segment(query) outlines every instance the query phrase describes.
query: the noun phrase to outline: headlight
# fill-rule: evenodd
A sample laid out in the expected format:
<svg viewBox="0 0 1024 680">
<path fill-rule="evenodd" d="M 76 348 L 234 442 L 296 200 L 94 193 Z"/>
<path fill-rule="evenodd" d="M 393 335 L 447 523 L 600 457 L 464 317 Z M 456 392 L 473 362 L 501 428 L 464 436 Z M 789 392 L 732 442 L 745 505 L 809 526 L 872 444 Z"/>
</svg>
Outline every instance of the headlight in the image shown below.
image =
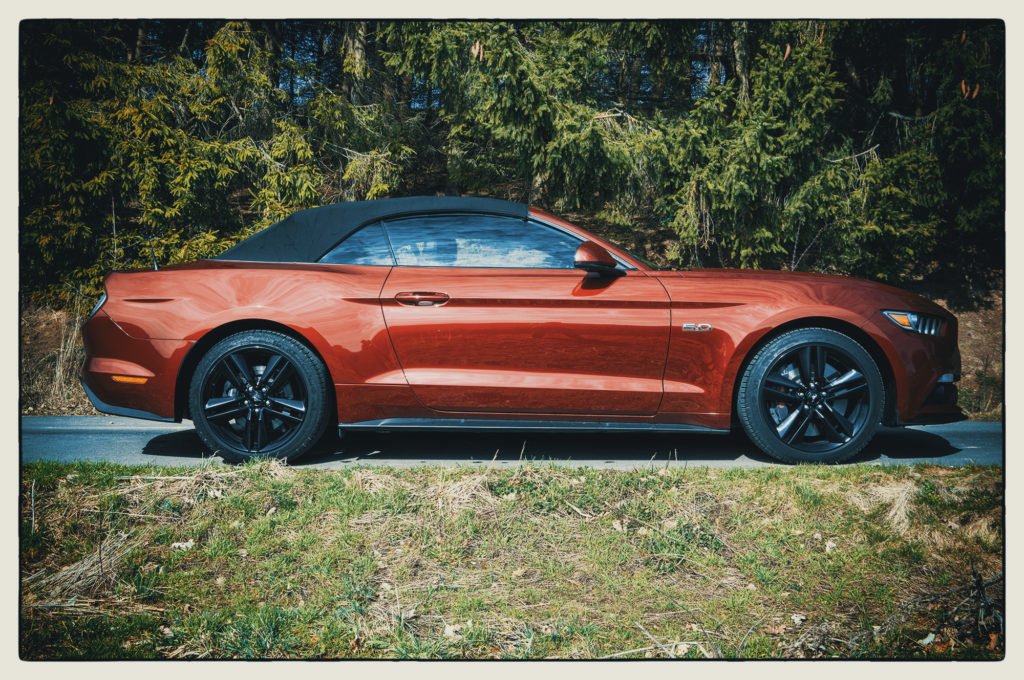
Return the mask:
<svg viewBox="0 0 1024 680">
<path fill-rule="evenodd" d="M 942 320 L 938 317 L 921 314 L 916 312 L 884 310 L 881 312 L 892 322 L 901 328 L 908 331 L 931 336 L 936 336 L 940 333 L 942 326 Z"/>
<path fill-rule="evenodd" d="M 91 319 L 100 309 L 107 300 L 107 295 L 105 290 L 100 297 L 98 301 L 90 313 L 87 319 Z"/>
</svg>

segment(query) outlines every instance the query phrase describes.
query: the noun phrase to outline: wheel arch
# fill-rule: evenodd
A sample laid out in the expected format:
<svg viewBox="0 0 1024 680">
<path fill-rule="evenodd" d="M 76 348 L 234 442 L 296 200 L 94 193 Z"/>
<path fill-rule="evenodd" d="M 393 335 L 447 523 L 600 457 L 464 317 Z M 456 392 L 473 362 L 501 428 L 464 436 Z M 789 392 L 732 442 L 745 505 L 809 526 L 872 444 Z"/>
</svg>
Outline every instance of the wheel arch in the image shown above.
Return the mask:
<svg viewBox="0 0 1024 680">
<path fill-rule="evenodd" d="M 883 412 L 883 424 L 890 425 L 896 422 L 896 380 L 890 360 L 885 351 L 875 338 L 854 324 L 839 318 L 824 316 L 809 316 L 790 320 L 775 327 L 758 338 L 747 350 L 732 380 L 732 389 L 729 399 L 733 426 L 738 425 L 736 403 L 740 382 L 747 367 L 760 349 L 773 339 L 787 332 L 804 328 L 824 328 L 843 333 L 861 345 L 871 356 L 877 365 L 882 376 L 885 393 L 885 404 Z"/>
<path fill-rule="evenodd" d="M 274 331 L 298 341 L 311 350 L 327 369 L 330 376 L 330 369 L 323 355 L 309 338 L 288 325 L 267 319 L 255 318 L 246 318 L 225 323 L 208 331 L 194 343 L 180 365 L 175 385 L 174 407 L 176 419 L 188 418 L 188 391 L 196 369 L 203 356 L 218 342 L 225 338 L 240 332 L 256 330 Z M 328 390 L 332 408 L 335 396 L 333 390 Z"/>
</svg>

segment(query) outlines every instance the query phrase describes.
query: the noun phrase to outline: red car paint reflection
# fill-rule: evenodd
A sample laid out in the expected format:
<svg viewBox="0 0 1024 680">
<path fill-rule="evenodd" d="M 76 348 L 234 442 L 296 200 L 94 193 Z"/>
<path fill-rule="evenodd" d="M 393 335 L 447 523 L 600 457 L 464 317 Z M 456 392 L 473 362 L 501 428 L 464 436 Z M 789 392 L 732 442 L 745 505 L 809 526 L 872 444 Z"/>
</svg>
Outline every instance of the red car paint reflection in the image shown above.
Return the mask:
<svg viewBox="0 0 1024 680">
<path fill-rule="evenodd" d="M 106 281 L 107 302 L 84 325 L 87 358 L 81 376 L 96 404 L 141 417 L 176 421 L 189 416 L 185 396 L 198 360 L 213 343 L 236 331 L 252 328 L 277 329 L 308 344 L 326 365 L 333 383 L 338 423 L 356 423 L 391 418 L 469 418 L 674 423 L 721 429 L 732 425 L 737 378 L 755 350 L 780 331 L 803 326 L 832 327 L 857 340 L 874 356 L 887 383 L 887 423 L 959 418 L 954 396 L 936 403 L 930 398 L 941 375 L 960 372 L 956 319 L 937 305 L 898 289 L 860 280 L 812 274 L 743 270 L 657 271 L 609 243 L 543 211 L 533 209 L 530 217 L 602 246 L 628 267 L 617 277 L 595 278 L 575 269 L 492 269 L 203 261 L 151 271 L 113 272 Z M 882 309 L 908 309 L 942 318 L 942 333 L 932 337 L 907 332 L 882 317 Z M 115 382 L 113 375 L 146 377 L 144 384 Z"/>
</svg>

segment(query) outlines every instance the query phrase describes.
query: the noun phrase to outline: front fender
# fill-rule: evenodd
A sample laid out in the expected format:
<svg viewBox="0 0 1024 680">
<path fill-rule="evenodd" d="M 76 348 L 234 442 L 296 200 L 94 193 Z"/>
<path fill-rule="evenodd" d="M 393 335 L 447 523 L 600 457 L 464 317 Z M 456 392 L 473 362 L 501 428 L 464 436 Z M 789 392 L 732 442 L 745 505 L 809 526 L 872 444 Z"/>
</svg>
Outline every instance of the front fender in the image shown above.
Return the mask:
<svg viewBox="0 0 1024 680">
<path fill-rule="evenodd" d="M 898 357 L 889 338 L 874 324 L 860 315 L 843 308 L 830 305 L 813 305 L 780 312 L 763 320 L 737 343 L 733 354 L 723 374 L 723 384 L 733 387 L 722 391 L 719 409 L 722 413 L 732 413 L 734 394 L 740 371 L 753 356 L 754 352 L 771 336 L 800 327 L 814 327 L 816 324 L 842 331 L 844 327 L 867 334 L 881 351 L 892 368 Z"/>
</svg>

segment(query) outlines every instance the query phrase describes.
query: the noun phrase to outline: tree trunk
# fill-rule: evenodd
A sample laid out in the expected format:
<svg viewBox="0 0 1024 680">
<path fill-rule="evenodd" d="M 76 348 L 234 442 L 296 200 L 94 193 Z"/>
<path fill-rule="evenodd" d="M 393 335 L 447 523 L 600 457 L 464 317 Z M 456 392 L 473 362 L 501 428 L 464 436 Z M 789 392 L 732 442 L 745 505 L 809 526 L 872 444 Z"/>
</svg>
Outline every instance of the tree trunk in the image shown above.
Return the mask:
<svg viewBox="0 0 1024 680">
<path fill-rule="evenodd" d="M 359 82 L 365 77 L 367 63 L 366 48 L 367 22 L 363 21 L 353 22 L 346 22 L 342 44 L 343 56 L 344 84 L 343 88 L 351 103 L 356 104 L 361 102 Z"/>
<path fill-rule="evenodd" d="M 413 104 L 414 89 L 413 88 L 413 78 L 411 73 L 406 73 L 402 78 L 402 100 L 406 103 L 404 108 L 407 113 L 411 112 Z"/>
<path fill-rule="evenodd" d="M 274 88 L 280 87 L 280 58 L 282 45 L 275 21 L 262 21 L 260 23 L 264 33 L 264 47 L 271 55 L 269 60 L 268 75 Z"/>
<path fill-rule="evenodd" d="M 639 109 L 640 88 L 642 80 L 642 61 L 641 57 L 637 56 L 632 59 L 632 61 L 630 69 L 627 106 L 632 106 L 634 110 Z"/>
<path fill-rule="evenodd" d="M 133 60 L 136 64 L 142 61 L 145 36 L 145 21 L 139 21 L 138 25 L 134 50 Z"/>
<path fill-rule="evenodd" d="M 725 42 L 720 25 L 716 27 L 712 41 L 711 50 L 708 86 L 721 84 L 724 66 Z"/>
<path fill-rule="evenodd" d="M 750 70 L 748 46 L 748 21 L 738 21 L 733 23 L 733 52 L 736 76 L 739 81 L 739 89 L 738 98 L 740 103 L 746 103 L 749 99 L 749 80 Z"/>
</svg>

